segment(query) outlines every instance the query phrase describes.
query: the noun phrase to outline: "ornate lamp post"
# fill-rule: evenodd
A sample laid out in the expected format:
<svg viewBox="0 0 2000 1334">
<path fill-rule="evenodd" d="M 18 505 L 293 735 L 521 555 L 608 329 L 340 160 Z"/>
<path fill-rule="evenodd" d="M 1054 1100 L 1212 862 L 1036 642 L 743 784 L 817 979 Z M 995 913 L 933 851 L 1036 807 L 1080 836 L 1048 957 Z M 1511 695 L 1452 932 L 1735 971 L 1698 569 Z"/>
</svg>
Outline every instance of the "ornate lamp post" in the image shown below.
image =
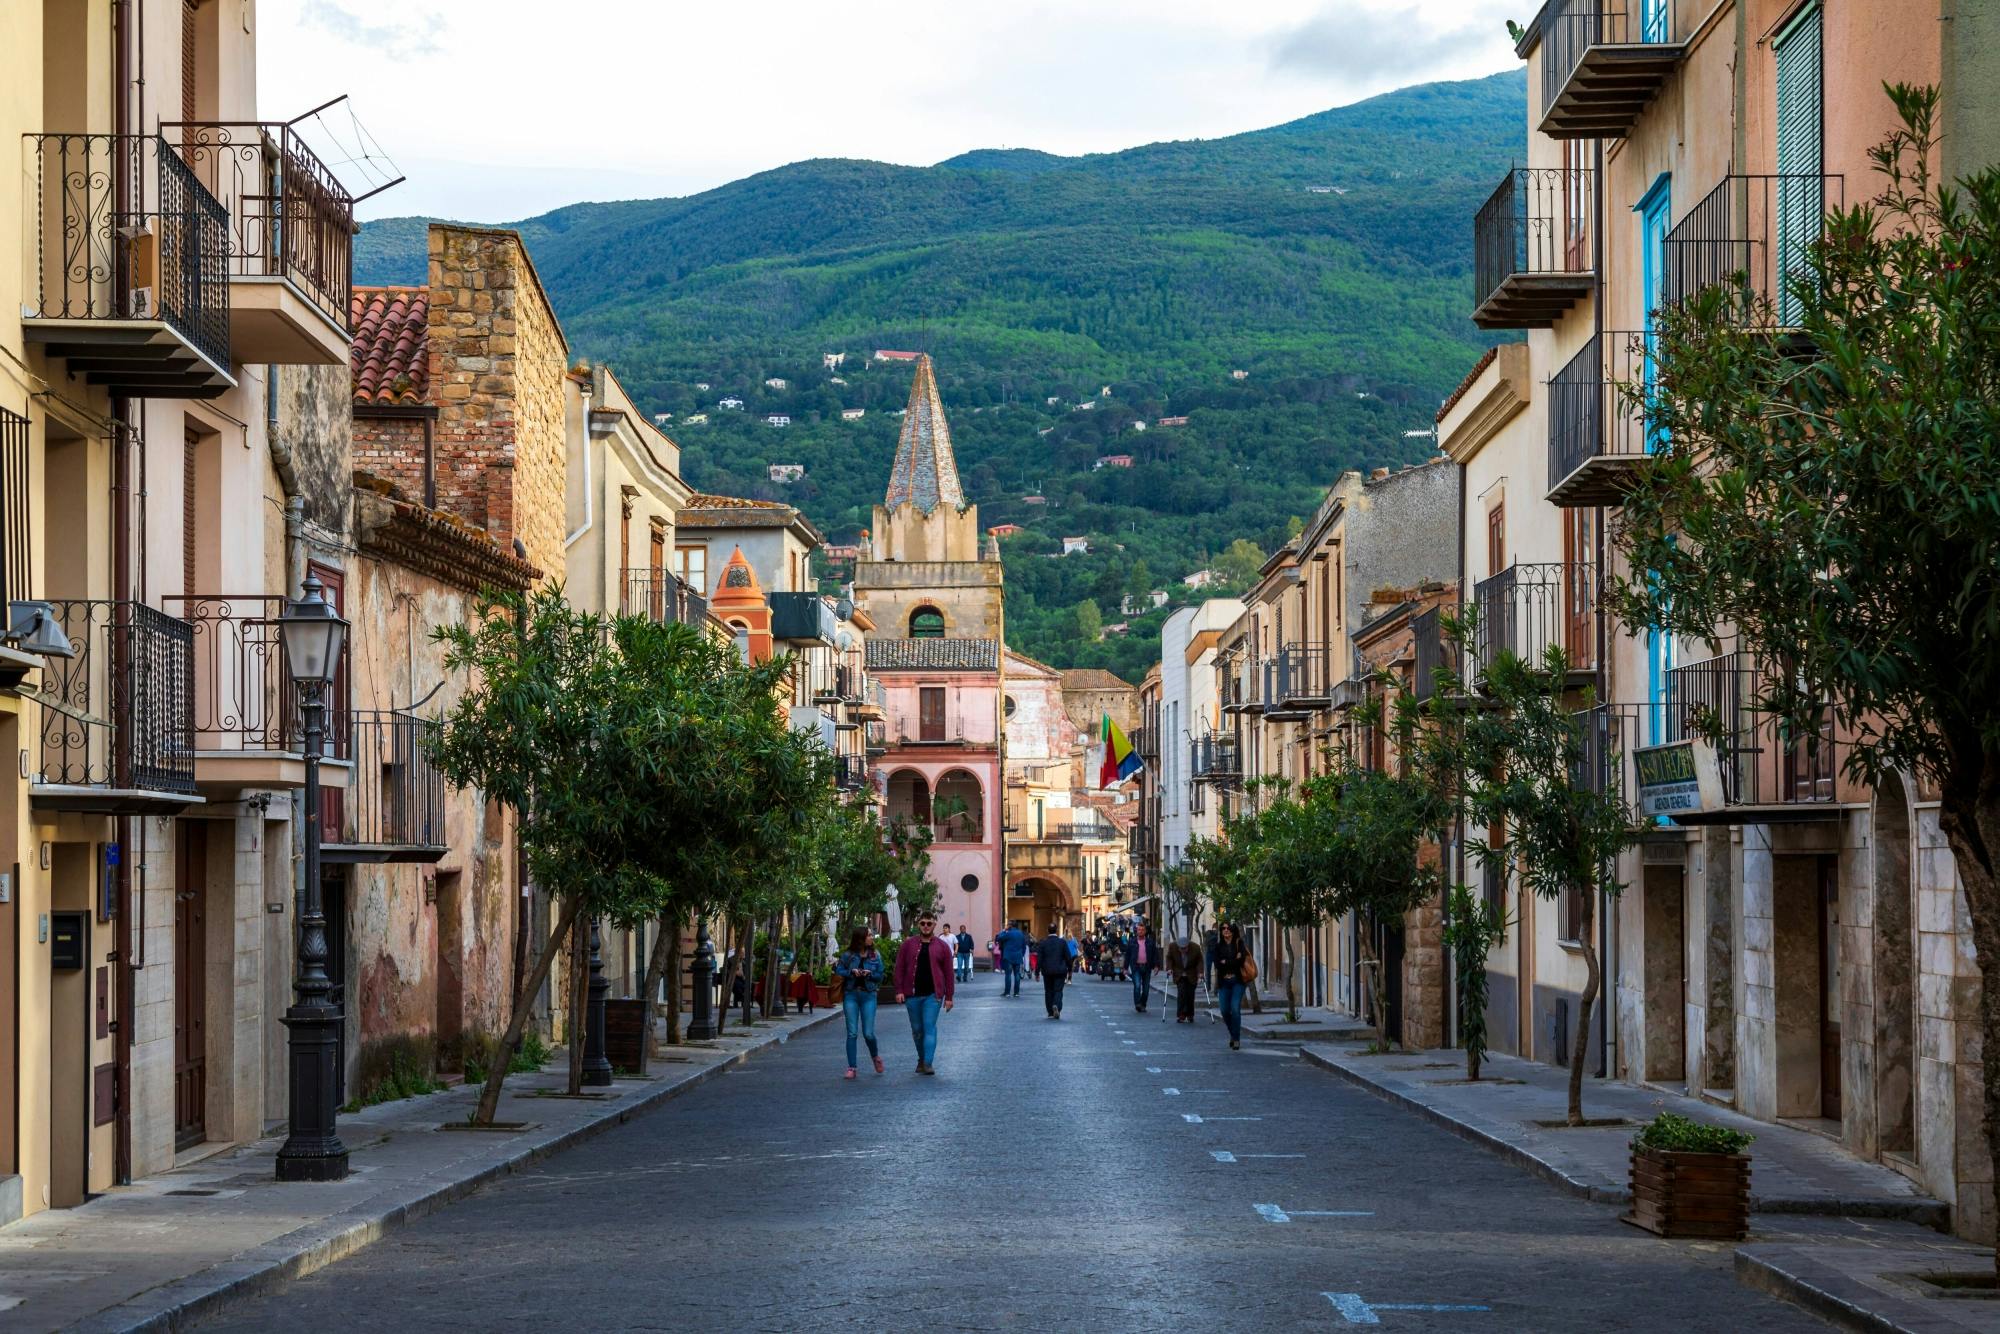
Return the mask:
<svg viewBox="0 0 2000 1334">
<path fill-rule="evenodd" d="M 295 999 L 283 1021 L 290 1032 L 289 1134 L 277 1157 L 277 1179 L 284 1181 L 335 1181 L 348 1175 L 348 1152 L 335 1130 L 338 1045 L 337 1032 L 344 1015 L 330 1000 L 331 983 L 327 971 L 327 937 L 320 878 L 321 837 L 319 769 L 324 731 L 324 695 L 337 671 L 349 624 L 324 600 L 322 585 L 308 573 L 299 600 L 288 602 L 279 620 L 288 670 L 301 695 L 305 768 L 303 902 L 295 930 Z"/>
<path fill-rule="evenodd" d="M 685 1036 L 691 1041 L 713 1040 L 718 1036 L 719 1028 L 714 996 L 714 950 L 704 918 L 698 925 L 698 939 L 689 971 L 691 978 L 691 1010 Z"/>
</svg>

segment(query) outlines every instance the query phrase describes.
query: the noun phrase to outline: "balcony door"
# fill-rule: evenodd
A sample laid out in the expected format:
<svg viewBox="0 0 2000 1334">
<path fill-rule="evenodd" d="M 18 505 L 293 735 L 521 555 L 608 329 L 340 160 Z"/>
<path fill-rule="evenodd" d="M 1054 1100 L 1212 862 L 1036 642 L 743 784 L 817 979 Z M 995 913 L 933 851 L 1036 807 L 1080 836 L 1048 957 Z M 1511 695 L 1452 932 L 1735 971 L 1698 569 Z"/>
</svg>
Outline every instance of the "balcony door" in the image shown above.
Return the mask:
<svg viewBox="0 0 2000 1334">
<path fill-rule="evenodd" d="M 184 1150 L 205 1140 L 207 969 L 205 905 L 207 876 L 207 823 L 200 821 L 176 821 L 173 974 L 174 1070 L 174 1126 L 176 1150 Z"/>
<path fill-rule="evenodd" d="M 1669 0 L 1641 0 L 1641 41 L 1649 43 L 1661 43 L 1669 40 Z"/>
<path fill-rule="evenodd" d="M 946 738 L 945 723 L 945 687 L 924 686 L 919 688 L 919 740 L 927 742 L 943 742 Z"/>
<path fill-rule="evenodd" d="M 1807 272 L 1810 248 L 1819 235 L 1823 205 L 1821 176 L 1823 171 L 1822 16 L 1818 3 L 1810 4 L 1784 30 L 1772 45 L 1776 67 L 1778 201 L 1776 299 L 1779 325 L 1796 328 L 1803 313 L 1798 296 L 1790 290 L 1791 281 Z"/>
</svg>

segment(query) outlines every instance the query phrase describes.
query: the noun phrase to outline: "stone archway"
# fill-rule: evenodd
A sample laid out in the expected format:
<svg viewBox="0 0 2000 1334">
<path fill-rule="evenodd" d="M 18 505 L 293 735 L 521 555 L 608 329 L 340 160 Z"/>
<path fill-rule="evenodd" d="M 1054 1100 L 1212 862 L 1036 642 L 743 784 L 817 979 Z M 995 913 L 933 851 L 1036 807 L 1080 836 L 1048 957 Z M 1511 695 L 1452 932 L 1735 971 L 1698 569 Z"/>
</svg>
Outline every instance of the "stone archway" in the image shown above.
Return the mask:
<svg viewBox="0 0 2000 1334">
<path fill-rule="evenodd" d="M 891 773 L 887 778 L 884 824 L 893 827 L 898 821 L 918 825 L 929 825 L 931 818 L 932 807 L 930 786 L 924 774 L 914 769 L 900 769 Z"/>
<path fill-rule="evenodd" d="M 1915 1135 L 1915 1053 L 1916 958 L 1913 925 L 1913 892 L 1910 818 L 1906 787 L 1901 777 L 1891 771 L 1876 783 L 1872 815 L 1873 971 L 1876 1124 L 1879 1152 L 1915 1159 L 1917 1150 Z"/>
<path fill-rule="evenodd" d="M 1017 919 L 1025 917 L 1032 935 L 1039 937 L 1046 934 L 1052 926 L 1059 925 L 1068 928 L 1075 925 L 1080 914 L 1080 902 L 1064 878 L 1054 872 L 1038 871 L 1033 874 L 1017 877 L 1010 892 L 1010 917 Z M 1025 914 L 1022 910 L 1031 896 L 1033 905 Z"/>
</svg>

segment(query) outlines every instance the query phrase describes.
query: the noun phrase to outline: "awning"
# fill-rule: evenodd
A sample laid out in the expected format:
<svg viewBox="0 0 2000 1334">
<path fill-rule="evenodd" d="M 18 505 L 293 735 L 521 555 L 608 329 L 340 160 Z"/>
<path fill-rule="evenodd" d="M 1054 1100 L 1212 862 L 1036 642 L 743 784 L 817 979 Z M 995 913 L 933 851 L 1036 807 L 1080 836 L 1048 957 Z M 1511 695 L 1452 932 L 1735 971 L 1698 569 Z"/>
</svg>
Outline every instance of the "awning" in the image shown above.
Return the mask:
<svg viewBox="0 0 2000 1334">
<path fill-rule="evenodd" d="M 1126 912 L 1152 901 L 1157 896 L 1147 895 L 1127 903 L 1113 906 L 1109 911 L 1113 913 L 1121 913 Z"/>
</svg>

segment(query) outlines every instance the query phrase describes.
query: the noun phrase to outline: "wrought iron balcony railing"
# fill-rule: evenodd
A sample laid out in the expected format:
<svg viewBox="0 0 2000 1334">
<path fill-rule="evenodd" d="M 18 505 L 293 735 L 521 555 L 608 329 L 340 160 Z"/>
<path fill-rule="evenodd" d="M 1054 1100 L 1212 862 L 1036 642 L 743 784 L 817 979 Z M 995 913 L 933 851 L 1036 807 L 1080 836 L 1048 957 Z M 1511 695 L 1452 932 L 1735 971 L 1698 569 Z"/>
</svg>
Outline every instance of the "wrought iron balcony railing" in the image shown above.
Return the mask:
<svg viewBox="0 0 2000 1334">
<path fill-rule="evenodd" d="M 1474 224 L 1475 279 L 1473 322 L 1484 328 L 1547 328 L 1590 291 L 1594 282 L 1595 258 L 1590 235 L 1594 204 L 1594 173 L 1586 167 L 1513 168 L 1477 213 Z"/>
<path fill-rule="evenodd" d="M 1643 706 L 1628 704 L 1602 704 L 1572 714 L 1582 748 L 1573 776 L 1577 785 L 1587 791 L 1625 796 L 1629 790 L 1625 768 L 1628 751 L 1645 742 Z"/>
<path fill-rule="evenodd" d="M 1206 733 L 1191 739 L 1190 774 L 1195 782 L 1225 782 L 1241 777 L 1241 767 L 1237 742 L 1233 735 L 1220 733 Z"/>
<path fill-rule="evenodd" d="M 1842 799 L 1841 739 L 1830 720 L 1815 728 L 1796 730 L 1782 717 L 1758 703 L 1767 694 L 1768 670 L 1753 654 L 1737 651 L 1669 670 L 1663 704 L 1644 706 L 1658 712 L 1652 727 L 1663 741 L 1707 739 L 1715 743 L 1725 802 L 1731 807 L 1784 807 L 1833 805 Z"/>
<path fill-rule="evenodd" d="M 859 791 L 869 785 L 869 768 L 868 757 L 864 754 L 843 754 L 836 757 L 836 786 L 843 791 Z"/>
<path fill-rule="evenodd" d="M 280 621 L 286 600 L 281 595 L 171 595 L 161 600 L 191 626 L 194 661 L 194 722 L 197 752 L 252 752 L 299 753 L 302 743 L 298 693 L 284 661 Z M 336 685 L 327 700 L 328 754 L 338 754 L 345 727 L 350 640 L 344 643 Z"/>
<path fill-rule="evenodd" d="M 195 768 L 193 634 L 189 623 L 143 603 L 121 600 L 60 600 L 52 603 L 56 620 L 76 651 L 72 658 L 48 658 L 41 672 L 41 743 L 32 799 L 48 809 L 142 811 L 154 805 L 185 805 L 196 792 Z"/>
<path fill-rule="evenodd" d="M 1823 234 L 1825 215 L 1843 203 L 1844 178 L 1837 175 L 1728 175 L 1666 234 L 1663 250 L 1663 304 L 1678 305 L 1715 286 L 1726 284 L 1736 288 L 1735 314 L 1755 328 L 1793 329 L 1801 323 L 1805 297 L 1795 288 L 1810 277 L 1810 252 Z"/>
<path fill-rule="evenodd" d="M 1547 500 L 1566 508 L 1616 505 L 1635 483 L 1636 473 L 1657 442 L 1637 397 L 1652 380 L 1649 336 L 1641 332 L 1607 332 L 1591 338 L 1549 382 L 1548 416 L 1549 448 Z"/>
<path fill-rule="evenodd" d="M 1541 15 L 1542 108 L 1541 132 L 1556 138 L 1617 138 L 1628 132 L 1676 68 L 1686 50 L 1674 0 L 1549 0 Z"/>
<path fill-rule="evenodd" d="M 26 263 L 22 299 L 23 335 L 44 345 L 90 382 L 143 397 L 213 397 L 235 383 L 231 375 L 228 213 L 160 135 L 31 134 L 24 137 Z"/>
<path fill-rule="evenodd" d="M 424 744 L 426 720 L 400 710 L 352 710 L 346 732 L 346 752 L 353 762 L 348 787 L 321 789 L 325 844 L 323 854 L 330 862 L 436 862 L 447 853 L 444 776 L 432 763 Z"/>
<path fill-rule="evenodd" d="M 645 616 L 657 623 L 680 623 L 700 628 L 707 622 L 707 603 L 704 597 L 676 576 L 663 570 L 629 568 L 622 571 L 623 595 L 622 614 L 633 616 Z"/>
<path fill-rule="evenodd" d="M 232 277 L 281 279 L 293 283 L 336 328 L 350 333 L 354 222 L 352 198 L 332 170 L 308 147 L 289 124 L 252 122 L 166 122 L 161 132 L 228 214 L 228 271 Z"/>
<path fill-rule="evenodd" d="M 1475 584 L 1471 603 L 1474 613 L 1470 642 L 1469 678 L 1474 685 L 1484 685 L 1488 668 L 1506 651 L 1540 668 L 1550 647 L 1563 648 L 1571 676 L 1587 676 L 1595 666 L 1598 616 L 1596 571 L 1593 566 L 1578 562 L 1517 564 Z"/>
<path fill-rule="evenodd" d="M 1289 710 L 1310 710 L 1324 707 L 1329 703 L 1333 671 L 1330 645 L 1322 643 L 1295 643 L 1282 646 L 1273 660 L 1279 667 L 1272 680 L 1276 689 L 1270 703 Z"/>
</svg>

